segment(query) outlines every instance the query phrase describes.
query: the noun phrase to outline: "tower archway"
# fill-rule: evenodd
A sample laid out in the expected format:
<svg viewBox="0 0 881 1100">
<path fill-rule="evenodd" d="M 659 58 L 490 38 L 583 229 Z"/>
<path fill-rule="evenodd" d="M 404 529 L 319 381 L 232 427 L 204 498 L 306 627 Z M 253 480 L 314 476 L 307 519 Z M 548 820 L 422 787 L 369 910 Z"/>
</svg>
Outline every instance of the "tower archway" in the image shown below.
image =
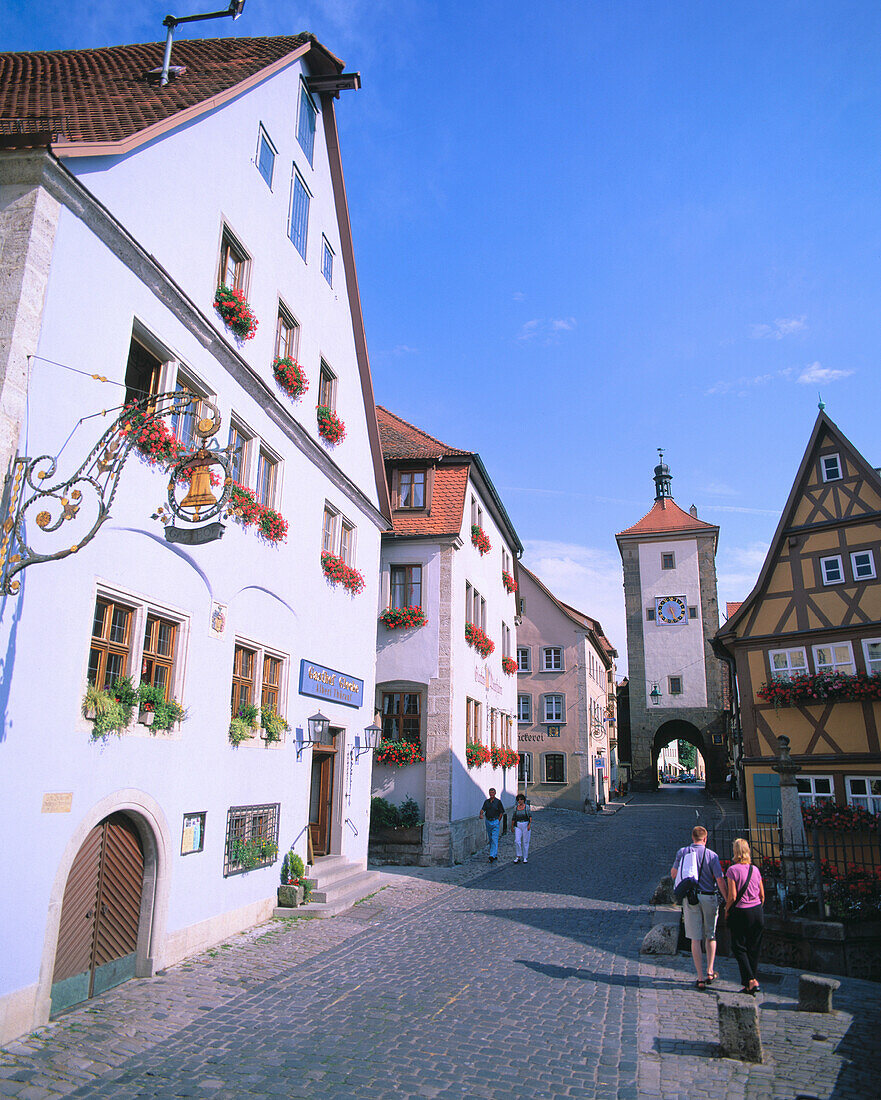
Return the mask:
<svg viewBox="0 0 881 1100">
<path fill-rule="evenodd" d="M 681 719 L 671 719 L 660 726 L 655 733 L 652 743 L 652 772 L 657 778 L 658 770 L 658 762 L 662 749 L 673 742 L 684 741 L 694 746 L 702 758 L 704 763 L 706 779 L 710 779 L 709 771 L 710 765 L 704 734 L 691 722 Z"/>
</svg>

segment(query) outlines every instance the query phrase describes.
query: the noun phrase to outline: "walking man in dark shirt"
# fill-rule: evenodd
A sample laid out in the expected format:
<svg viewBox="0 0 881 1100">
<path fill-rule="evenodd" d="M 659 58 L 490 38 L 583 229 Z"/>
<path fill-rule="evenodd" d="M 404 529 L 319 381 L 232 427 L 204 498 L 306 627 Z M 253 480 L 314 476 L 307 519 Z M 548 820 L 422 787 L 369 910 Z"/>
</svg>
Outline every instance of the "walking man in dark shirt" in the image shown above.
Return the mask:
<svg viewBox="0 0 881 1100">
<path fill-rule="evenodd" d="M 489 863 L 496 862 L 498 851 L 498 845 L 504 808 L 502 803 L 496 796 L 496 788 L 489 788 L 488 797 L 484 802 L 479 814 L 479 819 L 484 819 L 489 847 Z"/>
</svg>

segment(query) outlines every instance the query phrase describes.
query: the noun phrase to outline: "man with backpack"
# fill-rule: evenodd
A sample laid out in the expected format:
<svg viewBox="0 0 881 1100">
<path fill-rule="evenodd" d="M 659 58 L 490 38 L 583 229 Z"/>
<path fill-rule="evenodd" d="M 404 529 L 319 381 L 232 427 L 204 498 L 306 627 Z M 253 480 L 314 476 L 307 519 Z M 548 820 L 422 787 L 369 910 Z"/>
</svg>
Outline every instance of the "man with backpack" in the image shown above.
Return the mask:
<svg viewBox="0 0 881 1100">
<path fill-rule="evenodd" d="M 691 951 L 697 974 L 696 989 L 703 990 L 718 977 L 713 969 L 716 951 L 716 928 L 719 894 L 727 898 L 721 865 L 717 854 L 706 847 L 707 830 L 698 824 L 692 831 L 692 844 L 678 850 L 670 874 L 674 881 L 674 894 L 683 904 L 685 935 L 691 942 Z M 702 947 L 705 943 L 708 970 L 704 978 Z"/>
</svg>

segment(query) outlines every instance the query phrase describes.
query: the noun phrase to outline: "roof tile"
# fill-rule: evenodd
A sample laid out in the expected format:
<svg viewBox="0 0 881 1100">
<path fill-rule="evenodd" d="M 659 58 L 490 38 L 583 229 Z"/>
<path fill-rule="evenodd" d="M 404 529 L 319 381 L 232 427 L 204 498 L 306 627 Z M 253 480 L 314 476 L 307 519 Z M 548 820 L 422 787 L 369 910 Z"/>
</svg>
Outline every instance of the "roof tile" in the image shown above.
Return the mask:
<svg viewBox="0 0 881 1100">
<path fill-rule="evenodd" d="M 670 497 L 656 501 L 650 511 L 634 525 L 618 533 L 617 537 L 633 535 L 656 534 L 702 530 L 718 530 L 716 526 L 705 522 L 684 511 Z"/>
</svg>

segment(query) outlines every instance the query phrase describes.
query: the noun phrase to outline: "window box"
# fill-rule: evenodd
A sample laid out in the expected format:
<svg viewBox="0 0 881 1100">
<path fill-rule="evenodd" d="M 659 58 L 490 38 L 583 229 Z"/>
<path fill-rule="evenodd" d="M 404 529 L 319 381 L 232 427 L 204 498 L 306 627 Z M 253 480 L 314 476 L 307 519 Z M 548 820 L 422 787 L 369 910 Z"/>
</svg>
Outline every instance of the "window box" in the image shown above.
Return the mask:
<svg viewBox="0 0 881 1100">
<path fill-rule="evenodd" d="M 864 829 L 874 832 L 881 832 L 881 815 L 872 813 L 860 806 L 840 805 L 829 799 L 810 805 L 803 803 L 801 807 L 803 820 L 806 827 L 815 829 L 822 828 L 840 832 Z"/>
<path fill-rule="evenodd" d="M 471 769 L 485 764 L 490 762 L 492 758 L 492 753 L 490 749 L 485 746 L 478 744 L 472 743 L 466 745 L 466 763 L 468 768 Z"/>
<path fill-rule="evenodd" d="M 255 336 L 259 322 L 255 316 L 241 289 L 231 289 L 224 285 L 220 285 L 215 292 L 214 305 L 216 310 L 226 326 L 239 338 L 243 340 L 250 340 Z"/>
<path fill-rule="evenodd" d="M 513 750 L 494 747 L 491 751 L 491 762 L 494 767 L 504 769 L 515 767 L 519 764 L 519 754 Z"/>
<path fill-rule="evenodd" d="M 491 550 L 491 544 L 488 537 L 479 524 L 472 524 L 471 529 L 471 540 L 473 545 L 478 548 L 482 557 Z"/>
<path fill-rule="evenodd" d="M 466 622 L 465 627 L 465 633 L 466 641 L 486 659 L 495 649 L 495 645 L 481 628 L 470 622 Z"/>
<path fill-rule="evenodd" d="M 334 584 L 340 584 L 354 595 L 362 591 L 366 582 L 361 572 L 348 565 L 342 558 L 323 550 L 321 557 L 321 565 L 327 579 Z"/>
<path fill-rule="evenodd" d="M 125 406 L 120 422 L 120 429 L 124 437 L 130 437 L 140 456 L 150 465 L 167 468 L 177 463 L 179 455 L 179 444 L 177 438 L 161 417 L 156 417 L 151 413 L 139 407 L 136 402 L 130 402 Z"/>
<path fill-rule="evenodd" d="M 256 526 L 258 535 L 265 541 L 273 544 L 286 540 L 288 531 L 288 523 L 280 513 L 273 509 L 266 507 L 258 501 L 253 490 L 234 481 L 231 487 L 228 509 L 228 515 L 244 526 Z"/>
<path fill-rule="evenodd" d="M 424 762 L 425 756 L 421 744 L 405 740 L 396 741 L 382 741 L 374 751 L 374 760 L 376 764 L 398 767 L 402 767 L 417 763 Z"/>
<path fill-rule="evenodd" d="M 506 590 L 510 593 L 516 593 L 518 586 L 512 575 L 508 571 L 503 570 L 501 575 L 503 584 Z"/>
<path fill-rule="evenodd" d="M 324 439 L 334 445 L 339 443 L 345 438 L 346 429 L 344 424 L 333 410 L 324 405 L 318 405 L 317 413 L 318 432 Z"/>
<path fill-rule="evenodd" d="M 518 671 L 518 665 L 516 660 L 510 657 L 504 657 L 502 661 L 502 667 L 504 672 L 509 675 L 515 675 Z"/>
<path fill-rule="evenodd" d="M 801 675 L 788 680 L 776 680 L 763 684 L 756 694 L 759 699 L 774 703 L 775 707 L 806 705 L 828 701 L 840 701 L 881 700 L 881 674 L 875 673 L 870 675 L 863 673 L 849 674 L 842 672 L 823 672 L 815 675 Z"/>
<path fill-rule="evenodd" d="M 287 394 L 293 400 L 297 400 L 308 390 L 309 382 L 304 370 L 293 358 L 285 356 L 276 358 L 273 364 L 273 374 L 277 383 Z"/>
<path fill-rule="evenodd" d="M 380 620 L 388 629 L 409 628 L 420 627 L 427 624 L 428 620 L 421 607 L 410 606 L 401 608 L 388 608 L 381 613 Z"/>
</svg>

